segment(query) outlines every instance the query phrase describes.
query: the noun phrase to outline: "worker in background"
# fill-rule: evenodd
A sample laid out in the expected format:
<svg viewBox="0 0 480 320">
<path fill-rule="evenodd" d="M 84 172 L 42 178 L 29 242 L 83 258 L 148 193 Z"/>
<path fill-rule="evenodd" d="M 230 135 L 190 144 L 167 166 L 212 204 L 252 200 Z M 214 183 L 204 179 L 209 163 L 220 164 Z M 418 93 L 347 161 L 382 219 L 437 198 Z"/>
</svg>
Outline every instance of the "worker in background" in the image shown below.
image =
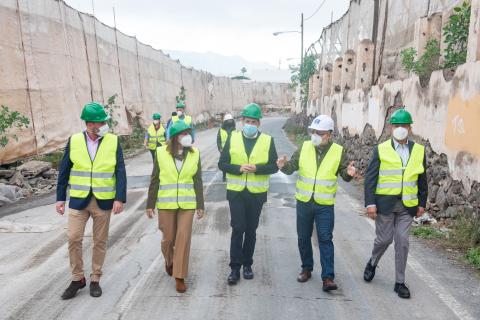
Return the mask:
<svg viewBox="0 0 480 320">
<path fill-rule="evenodd" d="M 167 121 L 166 126 L 167 130 L 166 131 L 166 137 L 168 134 L 168 128 L 169 128 L 172 121 L 172 118 L 176 116 L 177 116 L 177 112 L 175 111 L 173 111 L 171 115 L 171 118 Z"/>
<path fill-rule="evenodd" d="M 230 136 L 231 132 L 235 130 L 236 128 L 235 120 L 231 114 L 228 113 L 223 116 L 223 121 L 221 127 L 218 132 L 217 135 L 217 147 L 220 153 L 221 153 L 229 136 Z M 227 173 L 223 172 L 223 181 L 226 181 L 226 174 Z"/>
<path fill-rule="evenodd" d="M 412 118 L 409 112 L 404 109 L 399 109 L 392 114 L 390 120 L 392 138 L 374 147 L 373 155 L 365 175 L 365 204 L 368 216 L 375 221 L 376 236 L 371 256 L 364 270 L 364 279 L 367 283 L 373 280 L 378 263 L 391 243 L 395 241 L 395 281 L 394 290 L 400 298 L 410 298 L 410 291 L 405 282 L 405 273 L 409 248 L 409 238 L 411 225 L 414 217 L 419 217 L 424 214 L 428 197 L 427 166 L 424 146 L 410 140 Z"/>
<path fill-rule="evenodd" d="M 169 129 L 172 125 L 174 123 L 180 120 L 184 121 L 187 125 L 189 125 L 191 129 L 191 134 L 194 141 L 195 139 L 195 130 L 192 117 L 186 114 L 185 109 L 186 111 L 186 106 L 185 102 L 181 101 L 177 103 L 176 108 L 176 115 L 171 117 L 171 121 L 172 120 L 167 128 L 167 139 L 169 138 L 168 133 Z"/>
<path fill-rule="evenodd" d="M 298 170 L 298 176 L 296 186 L 296 197 L 297 201 L 296 212 L 296 224 L 298 240 L 298 247 L 302 264 L 302 270 L 296 280 L 301 283 L 308 281 L 311 277 L 314 265 L 312 246 L 311 241 L 314 223 L 316 228 L 320 254 L 320 260 L 322 271 L 323 291 L 337 290 L 337 286 L 335 282 L 333 233 L 335 216 L 334 211 L 335 197 L 338 187 L 338 175 L 348 182 L 356 175 L 356 169 L 353 162 L 348 161 L 344 148 L 332 141 L 332 134 L 334 130 L 334 122 L 330 116 L 320 115 L 313 120 L 309 128 L 311 139 L 303 143 L 302 147 L 293 154 L 289 162 L 285 156 L 278 159 L 277 163 L 280 170 L 288 176 Z"/>
<path fill-rule="evenodd" d="M 68 185 L 70 194 L 67 231 L 69 256 L 72 275 L 72 281 L 60 298 L 65 299 L 72 299 L 78 291 L 86 286 L 83 265 L 83 254 L 82 245 L 86 224 L 91 216 L 93 223 L 93 240 L 92 269 L 90 287 L 90 295 L 97 298 L 103 294 L 99 283 L 106 252 L 109 227 L 111 213 L 118 214 L 123 211 L 123 205 L 126 201 L 127 180 L 122 150 L 117 136 L 108 132 L 109 128 L 107 122 L 110 117 L 100 104 L 92 102 L 84 106 L 81 116 L 86 125 L 86 131 L 74 134 L 69 138 L 61 164 L 58 177 L 56 211 L 63 216 L 65 212 L 65 205 Z"/>
<path fill-rule="evenodd" d="M 191 128 L 184 121 L 177 121 L 170 128 L 170 138 L 166 145 L 157 148 L 157 152 L 148 193 L 147 206 L 147 216 L 153 219 L 155 206 L 158 211 L 159 228 L 163 235 L 161 247 L 165 262 L 166 273 L 176 279 L 176 290 L 180 293 L 184 293 L 187 289 L 185 282 L 188 272 L 193 217 L 196 209 L 198 219 L 204 216 L 204 204 L 202 174 L 199 149 L 192 147 Z"/>
<path fill-rule="evenodd" d="M 253 279 L 254 275 L 252 268 L 256 239 L 256 231 L 259 224 L 259 220 L 263 205 L 266 202 L 270 175 L 275 173 L 279 170 L 276 164 L 277 154 L 272 136 L 259 132 L 260 120 L 262 116 L 260 107 L 253 103 L 246 106 L 241 113 L 243 120 L 243 131 L 232 131 L 226 142 L 221 154 L 218 166 L 223 171 L 227 173 L 227 199 L 229 203 L 232 229 L 230 251 L 230 265 L 231 271 L 227 280 L 229 285 L 235 285 L 240 279 L 240 270 L 243 265 L 243 279 Z"/>
<path fill-rule="evenodd" d="M 152 119 L 153 117 L 153 123 L 149 126 L 145 136 L 144 146 L 149 149 L 153 160 L 155 156 L 156 148 L 165 144 L 166 139 L 165 134 L 165 130 L 161 122 L 161 115 L 158 113 L 154 113 Z"/>
</svg>

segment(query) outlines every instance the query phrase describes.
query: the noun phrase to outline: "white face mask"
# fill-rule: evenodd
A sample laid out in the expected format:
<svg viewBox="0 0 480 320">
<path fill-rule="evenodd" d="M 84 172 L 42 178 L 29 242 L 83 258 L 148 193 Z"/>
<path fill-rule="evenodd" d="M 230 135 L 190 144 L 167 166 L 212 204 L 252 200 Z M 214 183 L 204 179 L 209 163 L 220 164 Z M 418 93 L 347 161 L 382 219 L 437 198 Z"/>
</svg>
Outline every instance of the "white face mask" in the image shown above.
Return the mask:
<svg viewBox="0 0 480 320">
<path fill-rule="evenodd" d="M 319 146 L 322 142 L 323 141 L 322 136 L 316 134 L 312 134 L 311 137 L 311 141 L 314 146 Z"/>
<path fill-rule="evenodd" d="M 98 129 L 98 131 L 97 135 L 101 137 L 105 136 L 108 132 L 109 131 L 109 127 L 108 124 L 106 124 L 102 126 Z"/>
<path fill-rule="evenodd" d="M 184 114 L 183 113 L 182 111 L 177 111 L 177 116 L 180 117 Z"/>
<path fill-rule="evenodd" d="M 184 135 L 184 136 L 180 138 L 179 143 L 184 147 L 190 147 L 192 146 L 192 142 L 193 140 L 191 135 L 189 133 L 188 135 Z"/>
<path fill-rule="evenodd" d="M 407 129 L 403 127 L 398 127 L 393 130 L 393 136 L 397 141 L 401 141 L 407 138 L 409 133 L 408 129 Z"/>
</svg>

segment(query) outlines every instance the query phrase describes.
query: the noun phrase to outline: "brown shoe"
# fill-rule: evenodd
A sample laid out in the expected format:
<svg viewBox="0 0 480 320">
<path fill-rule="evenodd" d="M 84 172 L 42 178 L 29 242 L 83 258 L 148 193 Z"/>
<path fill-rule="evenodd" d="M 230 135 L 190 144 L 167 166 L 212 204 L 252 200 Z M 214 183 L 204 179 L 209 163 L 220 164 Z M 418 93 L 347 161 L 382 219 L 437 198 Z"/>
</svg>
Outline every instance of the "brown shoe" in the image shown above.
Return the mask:
<svg viewBox="0 0 480 320">
<path fill-rule="evenodd" d="M 165 269 L 166 273 L 170 276 L 172 276 L 173 272 L 173 265 L 169 266 L 168 267 L 165 263 Z"/>
<path fill-rule="evenodd" d="M 184 279 L 176 278 L 176 288 L 177 292 L 182 293 L 186 292 L 187 288 L 185 284 Z"/>
<path fill-rule="evenodd" d="M 302 283 L 308 281 L 311 277 L 311 271 L 307 269 L 302 269 L 302 272 L 298 275 L 297 280 L 297 281 Z"/>
<path fill-rule="evenodd" d="M 335 282 L 331 279 L 327 278 L 328 279 L 323 280 L 323 291 L 328 292 L 328 291 L 337 290 L 338 287 L 337 286 Z"/>
</svg>

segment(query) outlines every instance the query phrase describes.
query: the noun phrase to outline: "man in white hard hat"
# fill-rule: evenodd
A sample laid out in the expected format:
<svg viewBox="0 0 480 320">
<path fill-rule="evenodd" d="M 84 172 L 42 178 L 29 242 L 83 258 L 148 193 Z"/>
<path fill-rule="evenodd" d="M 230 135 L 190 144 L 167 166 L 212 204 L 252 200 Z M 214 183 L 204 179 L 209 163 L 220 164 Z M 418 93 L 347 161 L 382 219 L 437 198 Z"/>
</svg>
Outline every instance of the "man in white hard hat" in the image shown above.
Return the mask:
<svg viewBox="0 0 480 320">
<path fill-rule="evenodd" d="M 332 241 L 334 224 L 334 207 L 338 175 L 340 174 L 344 180 L 348 182 L 355 176 L 356 172 L 353 161 L 349 163 L 345 154 L 345 148 L 331 141 L 334 128 L 334 121 L 330 116 L 320 115 L 314 119 L 309 128 L 311 140 L 304 142 L 302 147 L 296 151 L 288 162 L 286 155 L 277 160 L 277 165 L 282 172 L 289 175 L 298 170 L 298 177 L 296 185 L 297 213 L 297 224 L 298 246 L 302 263 L 302 270 L 296 280 L 303 283 L 309 280 L 314 266 L 311 238 L 315 222 L 320 252 L 320 260 L 322 268 L 323 291 L 337 290 L 337 286 L 334 280 L 334 246 Z"/>
</svg>

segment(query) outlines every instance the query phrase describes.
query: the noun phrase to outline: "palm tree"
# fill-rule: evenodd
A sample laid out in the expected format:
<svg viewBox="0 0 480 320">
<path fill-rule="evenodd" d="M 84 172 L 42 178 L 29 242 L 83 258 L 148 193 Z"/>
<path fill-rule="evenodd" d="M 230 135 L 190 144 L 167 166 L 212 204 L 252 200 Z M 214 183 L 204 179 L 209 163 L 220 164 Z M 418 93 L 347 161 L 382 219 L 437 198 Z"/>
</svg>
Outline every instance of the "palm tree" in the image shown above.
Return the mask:
<svg viewBox="0 0 480 320">
<path fill-rule="evenodd" d="M 247 71 L 246 67 L 242 67 L 241 71 L 242 73 L 242 77 L 245 77 L 245 74 Z"/>
</svg>

